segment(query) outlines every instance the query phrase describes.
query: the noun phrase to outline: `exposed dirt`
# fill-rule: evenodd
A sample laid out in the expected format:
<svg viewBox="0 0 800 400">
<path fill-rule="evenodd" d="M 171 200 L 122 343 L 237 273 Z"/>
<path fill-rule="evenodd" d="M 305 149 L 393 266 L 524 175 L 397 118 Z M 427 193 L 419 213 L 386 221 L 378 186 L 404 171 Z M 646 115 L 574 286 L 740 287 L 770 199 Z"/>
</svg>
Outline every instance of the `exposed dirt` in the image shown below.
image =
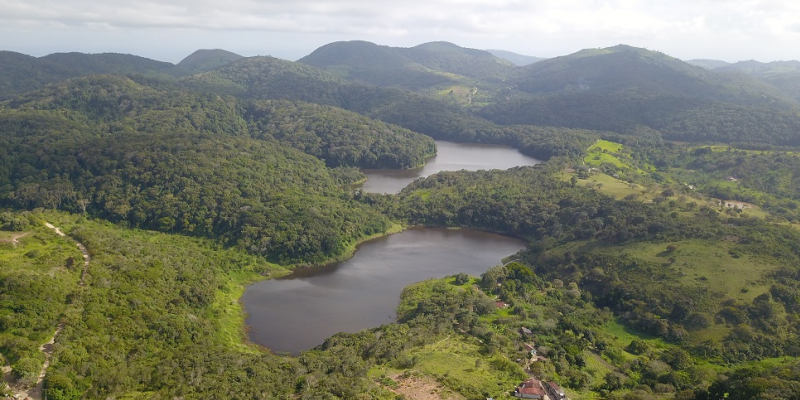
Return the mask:
<svg viewBox="0 0 800 400">
<path fill-rule="evenodd" d="M 11 238 L 4 238 L 0 239 L 0 242 L 3 242 L 12 243 L 13 247 L 17 248 L 16 247 L 21 243 L 17 240 L 19 239 L 30 234 L 32 232 L 23 232 L 10 237 Z"/>
<path fill-rule="evenodd" d="M 723 206 L 728 208 L 751 209 L 755 207 L 754 204 L 750 203 L 732 200 L 721 200 L 716 203 L 720 206 Z"/>
<path fill-rule="evenodd" d="M 11 374 L 11 366 L 2 366 L 3 377 L 3 381 L 10 386 L 14 394 L 12 398 L 40 400 L 43 398 L 43 385 L 46 374 L 51 362 L 54 349 L 55 340 L 64 327 L 64 323 L 60 323 L 57 327 L 52 338 L 46 343 L 40 346 L 39 349 L 45 356 L 45 360 L 36 383 L 32 388 L 24 387 L 14 380 Z M 81 274 L 79 285 L 84 286 L 86 276 L 91 258 L 86 247 L 83 244 L 73 239 L 83 256 L 84 264 Z M 58 228 L 49 223 L 44 224 L 61 237 L 68 237 Z M 12 243 L 18 244 L 17 240 L 31 232 L 28 232 L 12 238 Z"/>
<path fill-rule="evenodd" d="M 446 388 L 438 382 L 431 378 L 414 376 L 404 374 L 404 375 L 389 376 L 397 383 L 397 387 L 388 389 L 398 394 L 402 395 L 411 400 L 440 400 L 444 399 L 453 400 L 459 400 L 466 399 L 461 394 L 454 393 Z"/>
</svg>

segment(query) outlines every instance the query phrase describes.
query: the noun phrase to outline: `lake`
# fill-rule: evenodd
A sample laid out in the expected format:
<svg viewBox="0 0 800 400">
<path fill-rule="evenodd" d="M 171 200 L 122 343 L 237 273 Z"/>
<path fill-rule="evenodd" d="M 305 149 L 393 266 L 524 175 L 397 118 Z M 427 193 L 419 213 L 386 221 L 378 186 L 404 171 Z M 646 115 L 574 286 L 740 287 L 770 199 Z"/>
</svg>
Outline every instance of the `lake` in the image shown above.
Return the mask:
<svg viewBox="0 0 800 400">
<path fill-rule="evenodd" d="M 443 171 L 503 169 L 507 169 L 519 166 L 528 166 L 537 164 L 543 161 L 524 155 L 512 147 L 498 145 L 476 144 L 467 144 L 442 141 L 436 141 L 438 154 L 426 160 L 426 165 L 420 168 L 401 170 L 365 169 L 361 171 L 369 178 L 364 184 L 357 187 L 367 192 L 376 193 L 398 193 L 405 187 L 416 179 L 434 174 Z"/>
<path fill-rule="evenodd" d="M 296 354 L 322 344 L 325 339 L 339 332 L 354 332 L 394 322 L 401 292 L 403 288 L 413 283 L 432 278 L 437 278 L 462 272 L 478 276 L 494 265 L 501 264 L 501 259 L 524 248 L 523 241 L 494 234 L 467 229 L 453 230 L 433 228 L 417 228 L 362 243 L 354 257 L 344 262 L 324 267 L 297 270 L 291 275 L 277 279 L 263 281 L 248 287 L 242 299 L 246 311 L 251 341 L 270 348 L 274 351 Z"/>
<path fill-rule="evenodd" d="M 452 230 L 429 228 L 418 228 L 362 243 L 353 258 L 344 262 L 319 268 L 297 270 L 291 275 L 278 279 L 262 281 L 247 288 L 242 299 L 246 311 L 251 341 L 270 348 L 276 352 L 298 353 L 322 344 L 326 338 L 340 332 L 354 332 L 393 322 L 402 289 L 410 284 L 432 278 L 438 278 L 463 272 L 476 276 L 525 247 L 522 241 L 493 234 L 471 230 Z M 444 171 L 494 169 L 505 169 L 536 164 L 541 162 L 507 146 L 436 141 L 438 154 L 428 159 L 424 167 L 408 170 L 363 170 L 369 180 L 360 187 L 365 191 L 379 193 L 396 193 L 416 179 Z"/>
</svg>

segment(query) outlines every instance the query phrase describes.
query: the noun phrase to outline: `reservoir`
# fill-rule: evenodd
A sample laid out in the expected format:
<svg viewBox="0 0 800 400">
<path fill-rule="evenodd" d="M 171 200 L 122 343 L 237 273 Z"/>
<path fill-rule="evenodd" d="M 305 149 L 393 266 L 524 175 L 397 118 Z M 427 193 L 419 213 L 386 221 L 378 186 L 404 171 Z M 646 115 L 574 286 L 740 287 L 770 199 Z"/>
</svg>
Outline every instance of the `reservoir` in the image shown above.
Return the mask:
<svg viewBox="0 0 800 400">
<path fill-rule="evenodd" d="M 410 284 L 432 278 L 438 278 L 463 272 L 477 277 L 494 265 L 500 264 L 503 257 L 509 256 L 524 248 L 524 243 L 516 239 L 468 229 L 454 230 L 431 228 L 416 228 L 396 234 L 371 240 L 360 245 L 354 257 L 344 262 L 324 267 L 298 270 L 286 277 L 259 282 L 247 288 L 242 300 L 248 315 L 247 324 L 250 328 L 250 340 L 278 352 L 287 352 L 295 354 L 322 344 L 325 339 L 339 332 L 354 332 L 394 322 L 402 289 Z"/>
<path fill-rule="evenodd" d="M 519 166 L 529 166 L 543 162 L 534 158 L 524 155 L 517 150 L 508 146 L 480 144 L 469 144 L 440 141 L 436 141 L 438 154 L 426 160 L 426 165 L 419 168 L 403 170 L 371 169 L 361 170 L 369 179 L 359 187 L 366 192 L 377 193 L 398 193 L 405 187 L 416 179 L 434 174 L 443 171 L 451 171 L 466 170 L 470 171 L 496 169 L 507 169 Z"/>
<path fill-rule="evenodd" d="M 312 269 L 299 269 L 287 277 L 259 282 L 247 288 L 242 299 L 248 318 L 250 340 L 278 352 L 298 353 L 322 344 L 326 338 L 340 332 L 354 332 L 394 322 L 402 289 L 410 284 L 432 278 L 438 278 L 463 272 L 477 277 L 493 265 L 502 264 L 501 259 L 514 254 L 525 247 L 522 241 L 489 233 L 466 229 L 456 230 L 429 228 L 416 228 L 362 243 L 352 259 L 336 264 Z M 361 186 L 364 191 L 378 193 L 397 193 L 416 179 L 443 171 L 501 169 L 532 165 L 542 162 L 507 146 L 436 141 L 438 154 L 428 159 L 424 167 L 408 170 L 363 170 L 369 180 Z"/>
</svg>

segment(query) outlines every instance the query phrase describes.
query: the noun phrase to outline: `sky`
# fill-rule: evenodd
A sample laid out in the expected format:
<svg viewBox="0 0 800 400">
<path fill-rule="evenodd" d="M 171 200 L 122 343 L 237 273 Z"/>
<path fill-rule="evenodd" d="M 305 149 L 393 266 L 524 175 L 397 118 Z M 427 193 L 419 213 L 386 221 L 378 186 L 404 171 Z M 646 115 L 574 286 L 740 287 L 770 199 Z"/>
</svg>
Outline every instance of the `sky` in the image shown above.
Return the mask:
<svg viewBox="0 0 800 400">
<path fill-rule="evenodd" d="M 330 42 L 345 40 L 365 40 L 384 45 L 406 47 L 432 41 L 448 41 L 464 47 L 507 50 L 522 54 L 548 58 L 572 53 L 582 49 L 626 44 L 658 51 L 682 59 L 716 59 L 731 62 L 754 59 L 764 62 L 780 60 L 800 59 L 800 2 L 791 0 L 391 0 L 0 0 L 0 49 L 38 56 L 57 52 L 126 53 L 176 63 L 197 49 L 222 48 L 245 56 L 266 55 L 295 60 Z"/>
</svg>

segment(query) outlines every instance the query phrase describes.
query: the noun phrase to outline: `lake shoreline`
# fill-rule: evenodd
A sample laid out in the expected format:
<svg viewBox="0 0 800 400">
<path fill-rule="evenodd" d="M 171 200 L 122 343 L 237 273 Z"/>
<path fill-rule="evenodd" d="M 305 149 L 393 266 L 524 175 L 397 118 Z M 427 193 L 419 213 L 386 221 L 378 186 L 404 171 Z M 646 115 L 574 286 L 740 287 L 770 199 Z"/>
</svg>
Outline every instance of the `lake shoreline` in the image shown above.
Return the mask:
<svg viewBox="0 0 800 400">
<path fill-rule="evenodd" d="M 295 269 L 290 274 L 262 281 L 248 287 L 239 302 L 244 310 L 246 331 L 249 342 L 276 354 L 300 354 L 322 344 L 329 337 L 339 332 L 354 332 L 396 322 L 397 305 L 403 288 L 419 281 L 462 273 L 478 276 L 494 265 L 502 265 L 506 258 L 525 248 L 526 241 L 486 231 L 467 228 L 444 227 L 408 226 L 400 233 L 366 240 L 359 244 L 357 254 L 347 261 L 310 268 Z"/>
</svg>

